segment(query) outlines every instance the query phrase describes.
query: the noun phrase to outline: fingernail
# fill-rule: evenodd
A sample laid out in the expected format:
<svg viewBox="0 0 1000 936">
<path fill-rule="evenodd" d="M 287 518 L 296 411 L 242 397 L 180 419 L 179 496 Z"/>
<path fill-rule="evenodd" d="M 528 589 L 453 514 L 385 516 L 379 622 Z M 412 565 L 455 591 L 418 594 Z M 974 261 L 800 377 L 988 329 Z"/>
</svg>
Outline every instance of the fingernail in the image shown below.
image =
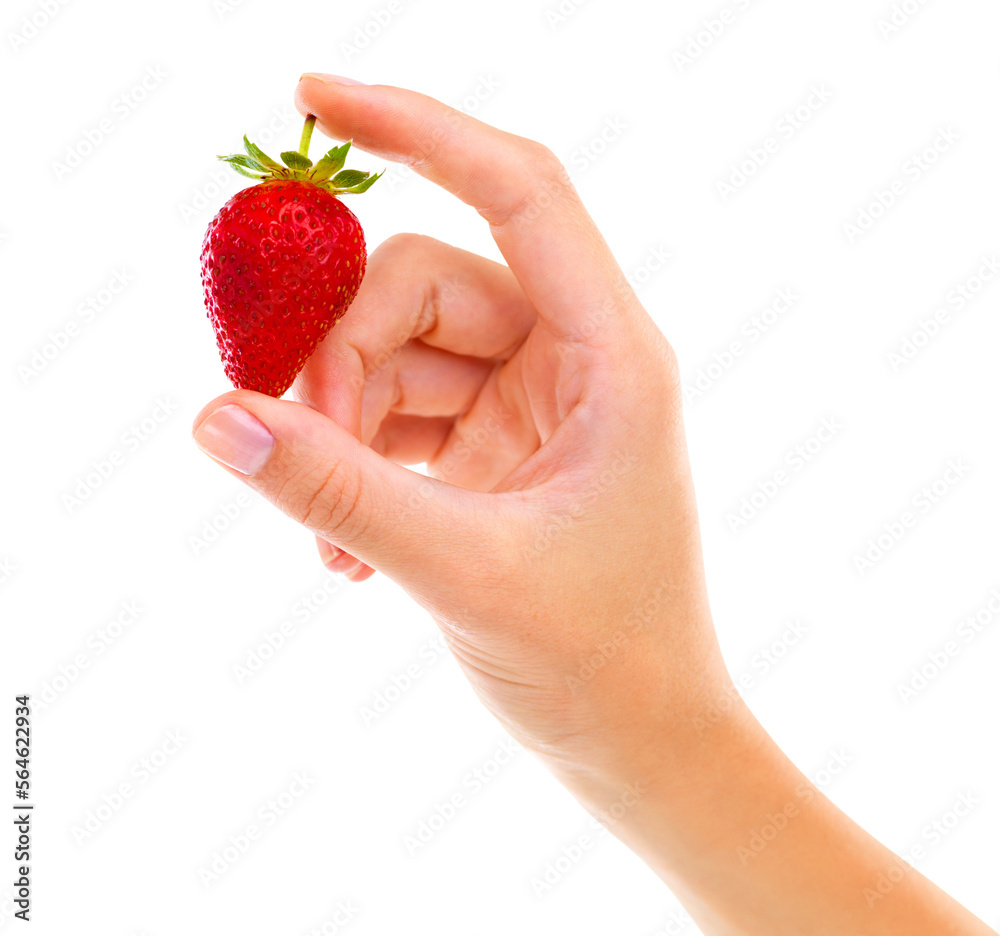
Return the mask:
<svg viewBox="0 0 1000 936">
<path fill-rule="evenodd" d="M 256 418 L 240 406 L 229 404 L 218 409 L 200 424 L 194 433 L 194 440 L 201 449 L 220 462 L 246 475 L 252 475 L 261 469 L 267 461 L 275 445 L 275 439 L 266 427 Z"/>
<path fill-rule="evenodd" d="M 319 540 L 318 545 L 321 562 L 324 566 L 328 566 L 332 562 L 344 554 L 342 550 L 323 540 Z"/>
<path fill-rule="evenodd" d="M 347 574 L 363 564 L 359 560 L 347 553 L 342 552 L 338 555 L 325 563 L 325 567 L 331 572 Z"/>
<path fill-rule="evenodd" d="M 307 78 L 311 78 L 325 83 L 332 84 L 349 85 L 364 86 L 364 83 L 349 77 L 339 76 L 321 73 L 303 73 L 300 77 L 300 81 Z"/>
<path fill-rule="evenodd" d="M 345 576 L 350 582 L 361 582 L 370 578 L 374 573 L 372 569 L 365 564 L 361 564 L 359 567 L 349 572 Z"/>
</svg>

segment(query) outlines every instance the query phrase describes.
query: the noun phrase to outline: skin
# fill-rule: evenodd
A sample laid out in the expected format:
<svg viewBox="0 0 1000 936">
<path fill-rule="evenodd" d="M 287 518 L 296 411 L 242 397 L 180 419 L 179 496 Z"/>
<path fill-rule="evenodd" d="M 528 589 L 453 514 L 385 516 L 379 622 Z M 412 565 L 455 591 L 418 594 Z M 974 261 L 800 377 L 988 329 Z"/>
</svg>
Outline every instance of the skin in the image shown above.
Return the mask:
<svg viewBox="0 0 1000 936">
<path fill-rule="evenodd" d="M 706 934 L 970 934 L 994 932 L 857 826 L 807 781 L 752 716 L 735 691 L 720 654 L 706 592 L 694 492 L 685 445 L 678 367 L 672 349 L 640 304 L 553 153 L 538 143 L 499 131 L 423 95 L 396 88 L 345 83 L 330 76 L 303 76 L 295 93 L 299 111 L 318 115 L 319 129 L 385 159 L 406 164 L 474 208 L 489 226 L 506 266 L 416 234 L 393 237 L 373 252 L 364 284 L 349 314 L 326 338 L 296 381 L 297 403 L 237 390 L 210 402 L 195 421 L 195 438 L 216 460 L 317 536 L 323 563 L 358 582 L 378 570 L 394 579 L 433 616 L 485 707 L 674 891 Z M 225 405 L 243 408 L 259 442 L 252 459 L 226 434 L 233 421 L 211 419 Z M 757 851 L 754 834 L 769 824 L 782 827 Z M 403 466 L 427 462 L 431 480 Z"/>
</svg>

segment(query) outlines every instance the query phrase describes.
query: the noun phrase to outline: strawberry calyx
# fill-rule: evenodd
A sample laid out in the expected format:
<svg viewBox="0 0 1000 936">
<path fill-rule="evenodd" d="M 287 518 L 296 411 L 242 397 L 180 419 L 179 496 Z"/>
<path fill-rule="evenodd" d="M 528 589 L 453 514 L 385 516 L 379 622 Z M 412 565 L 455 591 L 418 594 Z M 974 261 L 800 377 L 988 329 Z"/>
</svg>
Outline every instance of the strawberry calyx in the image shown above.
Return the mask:
<svg viewBox="0 0 1000 936">
<path fill-rule="evenodd" d="M 249 178 L 260 181 L 290 180 L 311 183 L 335 195 L 350 194 L 359 194 L 367 191 L 385 172 L 374 174 L 343 168 L 352 143 L 348 141 L 340 146 L 332 148 L 315 165 L 307 155 L 316 118 L 313 114 L 306 118 L 298 151 L 288 151 L 280 154 L 282 165 L 268 156 L 244 135 L 243 140 L 246 155 L 241 154 L 217 157 L 229 164 L 237 172 Z"/>
</svg>

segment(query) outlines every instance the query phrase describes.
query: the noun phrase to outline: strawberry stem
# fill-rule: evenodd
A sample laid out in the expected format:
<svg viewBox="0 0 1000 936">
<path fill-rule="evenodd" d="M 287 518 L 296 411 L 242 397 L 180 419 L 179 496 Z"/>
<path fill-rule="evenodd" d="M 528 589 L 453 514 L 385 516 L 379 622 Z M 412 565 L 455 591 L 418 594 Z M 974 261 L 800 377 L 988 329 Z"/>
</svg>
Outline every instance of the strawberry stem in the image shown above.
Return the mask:
<svg viewBox="0 0 1000 936">
<path fill-rule="evenodd" d="M 303 129 L 298 150 L 299 154 L 308 159 L 308 153 L 313 129 L 317 119 L 315 115 L 310 114 L 306 119 Z"/>
<path fill-rule="evenodd" d="M 272 159 L 244 135 L 243 142 L 246 153 L 217 157 L 230 164 L 235 171 L 256 181 L 267 182 L 278 180 L 290 180 L 317 185 L 335 196 L 346 194 L 360 194 L 367 190 L 383 175 L 344 169 L 347 155 L 351 147 L 350 140 L 332 148 L 314 165 L 308 157 L 308 152 L 317 117 L 310 114 L 305 121 L 298 150 L 280 153 L 281 164 Z"/>
</svg>

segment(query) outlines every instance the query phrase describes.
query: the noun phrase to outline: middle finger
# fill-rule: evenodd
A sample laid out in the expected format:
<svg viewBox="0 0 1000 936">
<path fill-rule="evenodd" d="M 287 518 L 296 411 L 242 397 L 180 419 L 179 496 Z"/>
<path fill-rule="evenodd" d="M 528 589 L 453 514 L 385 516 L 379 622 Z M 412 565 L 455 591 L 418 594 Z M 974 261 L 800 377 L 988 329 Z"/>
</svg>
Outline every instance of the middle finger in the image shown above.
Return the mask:
<svg viewBox="0 0 1000 936">
<path fill-rule="evenodd" d="M 397 235 L 380 246 L 370 257 L 366 277 L 347 315 L 323 340 L 296 380 L 296 395 L 360 438 L 362 430 L 362 401 L 368 381 L 393 362 L 412 339 L 419 338 L 425 344 L 461 355 L 496 360 L 508 359 L 528 334 L 538 317 L 508 267 L 429 238 L 415 235 Z"/>
</svg>

